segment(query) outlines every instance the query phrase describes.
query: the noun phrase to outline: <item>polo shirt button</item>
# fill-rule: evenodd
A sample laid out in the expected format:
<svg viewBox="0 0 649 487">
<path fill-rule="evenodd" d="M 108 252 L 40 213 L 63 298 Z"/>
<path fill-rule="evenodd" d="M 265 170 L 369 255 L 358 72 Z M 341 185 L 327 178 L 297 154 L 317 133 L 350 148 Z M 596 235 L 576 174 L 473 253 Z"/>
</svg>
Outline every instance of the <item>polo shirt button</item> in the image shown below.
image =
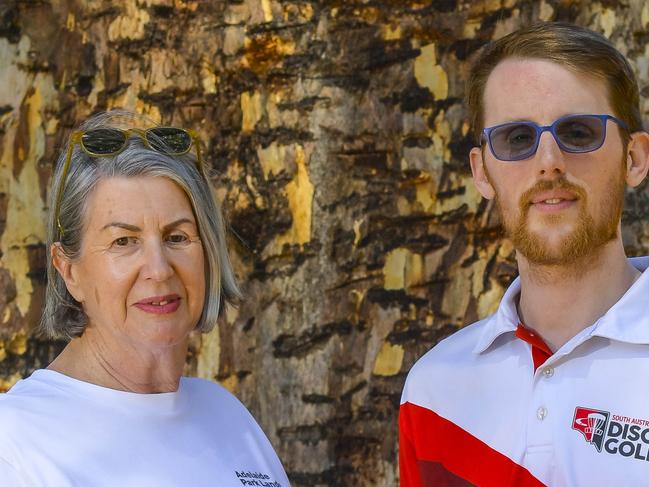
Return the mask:
<svg viewBox="0 0 649 487">
<path fill-rule="evenodd" d="M 547 367 L 543 369 L 543 374 L 545 378 L 550 378 L 554 375 L 554 371 L 553 367 Z"/>
<path fill-rule="evenodd" d="M 537 410 L 537 416 L 538 420 L 543 421 L 546 417 L 548 413 L 547 409 L 544 407 L 539 407 Z"/>
</svg>

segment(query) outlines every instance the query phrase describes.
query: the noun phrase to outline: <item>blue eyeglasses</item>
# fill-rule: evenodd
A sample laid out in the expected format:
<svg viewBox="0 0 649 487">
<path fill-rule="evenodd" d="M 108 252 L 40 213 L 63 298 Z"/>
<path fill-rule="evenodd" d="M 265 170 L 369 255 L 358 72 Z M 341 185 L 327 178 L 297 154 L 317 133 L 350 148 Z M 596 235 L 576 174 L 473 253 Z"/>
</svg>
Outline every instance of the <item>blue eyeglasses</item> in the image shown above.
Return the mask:
<svg viewBox="0 0 649 487">
<path fill-rule="evenodd" d="M 627 125 L 622 121 L 610 115 L 579 114 L 564 116 L 554 121 L 551 125 L 541 126 L 533 122 L 519 121 L 506 123 L 483 129 L 483 134 L 493 155 L 501 161 L 517 161 L 527 159 L 533 156 L 537 151 L 541 135 L 544 131 L 549 131 L 562 151 L 570 153 L 586 153 L 599 149 L 605 141 L 607 121 L 612 120 L 622 128 L 628 130 Z"/>
</svg>

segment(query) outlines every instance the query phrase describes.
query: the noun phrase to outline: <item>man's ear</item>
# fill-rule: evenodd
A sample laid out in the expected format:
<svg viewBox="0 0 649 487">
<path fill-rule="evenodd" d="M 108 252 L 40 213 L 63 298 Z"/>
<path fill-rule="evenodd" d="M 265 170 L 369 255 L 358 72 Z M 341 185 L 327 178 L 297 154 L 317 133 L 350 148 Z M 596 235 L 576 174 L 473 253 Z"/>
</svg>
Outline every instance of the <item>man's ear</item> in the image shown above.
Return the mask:
<svg viewBox="0 0 649 487">
<path fill-rule="evenodd" d="M 631 187 L 637 187 L 645 178 L 649 169 L 649 133 L 642 131 L 631 134 L 631 139 L 628 144 L 626 158 L 626 182 Z"/>
<path fill-rule="evenodd" d="M 77 302 L 81 303 L 84 299 L 77 273 L 76 265 L 65 253 L 59 242 L 52 244 L 50 249 L 52 261 L 54 266 L 64 281 L 69 292 Z"/>
<path fill-rule="evenodd" d="M 490 200 L 494 198 L 496 193 L 491 183 L 488 178 L 486 170 L 484 166 L 484 162 L 482 150 L 480 147 L 475 147 L 471 149 L 469 157 L 474 183 L 479 193 L 485 198 Z"/>
</svg>

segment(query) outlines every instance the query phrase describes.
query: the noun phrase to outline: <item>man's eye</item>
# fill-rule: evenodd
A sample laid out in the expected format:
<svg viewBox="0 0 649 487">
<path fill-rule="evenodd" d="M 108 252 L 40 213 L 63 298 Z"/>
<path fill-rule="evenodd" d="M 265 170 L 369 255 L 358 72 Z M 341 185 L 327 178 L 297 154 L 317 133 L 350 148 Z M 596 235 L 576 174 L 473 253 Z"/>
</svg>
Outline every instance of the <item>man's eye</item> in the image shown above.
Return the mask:
<svg viewBox="0 0 649 487">
<path fill-rule="evenodd" d="M 574 122 L 561 127 L 559 134 L 563 140 L 573 143 L 590 143 L 596 136 L 588 126 Z"/>
<path fill-rule="evenodd" d="M 515 145 L 526 145 L 532 143 L 534 139 L 534 136 L 526 127 L 525 129 L 516 129 L 511 131 L 508 135 L 508 140 L 510 144 Z"/>
</svg>

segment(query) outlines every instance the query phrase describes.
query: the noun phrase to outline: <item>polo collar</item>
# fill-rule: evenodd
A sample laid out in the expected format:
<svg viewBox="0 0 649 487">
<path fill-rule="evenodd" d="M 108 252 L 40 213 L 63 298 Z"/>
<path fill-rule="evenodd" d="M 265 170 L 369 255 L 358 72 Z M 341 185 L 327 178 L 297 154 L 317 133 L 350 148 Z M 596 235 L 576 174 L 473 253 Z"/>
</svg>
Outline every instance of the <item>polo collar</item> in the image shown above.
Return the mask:
<svg viewBox="0 0 649 487">
<path fill-rule="evenodd" d="M 487 322 L 482 333 L 473 350 L 474 353 L 479 354 L 487 350 L 499 336 L 509 332 L 515 332 L 520 322 L 516 306 L 520 292 L 521 287 L 520 282 L 520 276 L 516 278 L 507 289 L 500 303 L 496 313 L 487 318 Z"/>
<path fill-rule="evenodd" d="M 636 344 L 649 344 L 649 307 L 647 303 L 649 295 L 649 271 L 645 272 L 649 265 L 649 256 L 628 259 L 642 274 L 620 299 L 601 317 L 591 326 L 591 330 L 588 336 L 598 336 L 618 341 Z M 517 310 L 517 303 L 520 292 L 520 280 L 518 276 L 507 289 L 495 314 L 487 318 L 487 322 L 482 333 L 473 350 L 474 353 L 479 354 L 487 350 L 499 336 L 509 332 L 515 332 L 520 322 Z"/>
</svg>

